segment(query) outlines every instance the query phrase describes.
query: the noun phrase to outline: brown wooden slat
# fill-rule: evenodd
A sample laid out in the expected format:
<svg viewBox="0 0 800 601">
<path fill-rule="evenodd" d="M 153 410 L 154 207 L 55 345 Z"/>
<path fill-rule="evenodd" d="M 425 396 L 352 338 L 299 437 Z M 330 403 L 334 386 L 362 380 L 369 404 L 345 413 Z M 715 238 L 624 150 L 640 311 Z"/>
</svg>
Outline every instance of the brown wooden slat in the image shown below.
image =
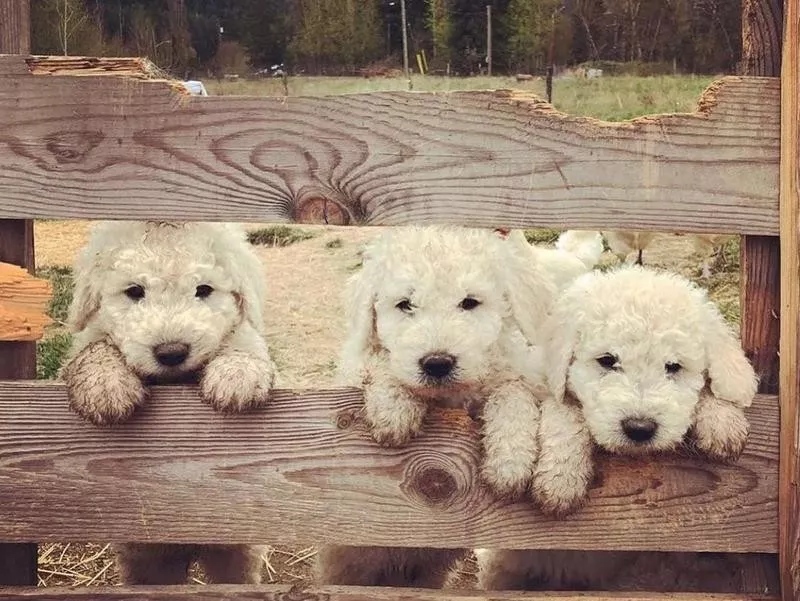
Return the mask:
<svg viewBox="0 0 800 601">
<path fill-rule="evenodd" d="M 777 405 L 775 397 L 759 397 L 749 414 L 754 430 L 746 453 L 737 464 L 724 466 L 671 455 L 659 461 L 620 459 L 600 461 L 600 475 L 588 507 L 563 521 L 545 519 L 529 504 L 497 501 L 478 481 L 479 449 L 476 426 L 460 411 L 441 412 L 428 426 L 424 435 L 404 449 L 381 449 L 368 438 L 357 417 L 361 404 L 360 390 L 346 389 L 327 391 L 280 391 L 269 409 L 247 416 L 220 416 L 202 404 L 191 387 L 156 388 L 148 406 L 123 427 L 104 429 L 86 425 L 68 411 L 64 388 L 57 384 L 0 382 L 0 540 L 77 541 L 253 542 L 326 543 L 411 546 L 777 552 Z"/>
<path fill-rule="evenodd" d="M 782 595 L 785 601 L 800 599 L 800 463 L 800 451 L 798 440 L 800 432 L 800 370 L 797 365 L 800 359 L 800 236 L 797 231 L 800 226 L 800 90 L 800 0 L 788 0 L 785 4 L 785 23 L 782 60 L 780 208 L 781 220 L 781 321 L 780 344 L 780 398 L 781 420 L 780 455 L 780 550 Z"/>
<path fill-rule="evenodd" d="M 494 591 L 490 592 L 366 587 L 325 587 L 304 589 L 283 585 L 247 586 L 216 585 L 212 586 L 160 586 L 0 589 L 0 601 L 20 601 L 24 600 L 43 601 L 208 601 L 231 600 L 276 601 L 488 601 L 492 600 L 535 601 L 546 599 L 555 599 L 561 601 L 778 601 L 777 597 L 754 594 L 723 594 L 689 593 L 682 594 L 625 592 L 617 593 L 511 592 Z"/>
<path fill-rule="evenodd" d="M 19 73 L 21 58 L 0 61 L 4 93 L 0 93 L 0 173 L 1 217 L 139 218 L 208 219 L 384 224 L 451 222 L 483 226 L 550 226 L 778 235 L 777 182 L 779 154 L 778 81 L 773 79 L 726 78 L 704 94 L 697 114 L 650 117 L 617 124 L 564 116 L 530 94 L 518 92 L 385 93 L 317 98 L 188 97 L 164 81 L 102 76 L 48 76 Z"/>
<path fill-rule="evenodd" d="M 0 54 L 27 54 L 31 51 L 30 42 L 30 0 L 0 0 Z"/>
</svg>

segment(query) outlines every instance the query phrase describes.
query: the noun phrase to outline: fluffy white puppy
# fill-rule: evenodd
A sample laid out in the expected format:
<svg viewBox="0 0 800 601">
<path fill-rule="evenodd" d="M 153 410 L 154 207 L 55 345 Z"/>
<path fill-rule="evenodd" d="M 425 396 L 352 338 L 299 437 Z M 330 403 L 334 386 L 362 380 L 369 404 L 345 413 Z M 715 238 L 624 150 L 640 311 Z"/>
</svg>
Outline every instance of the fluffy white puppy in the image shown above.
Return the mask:
<svg viewBox="0 0 800 601">
<path fill-rule="evenodd" d="M 716 460 L 737 459 L 746 442 L 749 428 L 743 409 L 752 403 L 758 381 L 737 339 L 716 306 L 708 298 L 705 291 L 680 276 L 630 266 L 609 273 L 593 273 L 580 277 L 560 296 L 548 321 L 545 348 L 547 380 L 553 396 L 543 402 L 539 436 L 541 448 L 532 490 L 546 511 L 560 514 L 576 507 L 585 498 L 593 470 L 592 453 L 593 444 L 613 453 L 632 454 L 672 450 L 687 439 L 691 446 Z"/>
<path fill-rule="evenodd" d="M 757 379 L 735 336 L 705 292 L 680 276 L 628 266 L 605 274 L 597 272 L 580 277 L 558 299 L 546 326 L 545 356 L 548 383 L 553 395 L 542 402 L 539 435 L 540 452 L 533 480 L 533 493 L 545 512 L 560 515 L 575 509 L 584 501 L 593 475 L 593 447 L 598 446 L 608 452 L 633 455 L 674 449 L 684 442 L 715 460 L 734 460 L 742 452 L 749 432 L 743 409 L 750 405 L 756 391 Z M 729 558 L 717 555 L 616 552 L 480 550 L 480 580 L 486 589 L 628 589 L 691 590 L 692 583 L 709 582 L 709 574 L 729 569 Z"/>
<path fill-rule="evenodd" d="M 241 229 L 232 225 L 207 223 L 109 222 L 96 225 L 75 266 L 75 291 L 68 320 L 74 335 L 73 347 L 61 374 L 66 386 L 71 408 L 84 418 L 100 426 L 124 421 L 148 398 L 147 385 L 199 379 L 201 398 L 219 411 L 240 411 L 267 403 L 275 372 L 263 334 L 262 308 L 265 288 L 261 263 L 250 248 Z M 261 561 L 256 549 L 247 547 L 160 545 L 134 545 L 119 547 L 120 571 L 125 583 L 183 583 L 190 559 L 200 559 L 209 575 L 218 582 L 259 582 Z"/>
<path fill-rule="evenodd" d="M 377 238 L 365 251 L 363 269 L 350 280 L 347 296 L 348 335 L 339 364 L 342 384 L 364 387 L 364 416 L 374 438 L 381 444 L 395 446 L 404 444 L 421 429 L 429 406 L 433 403 L 472 408 L 482 412 L 484 453 L 483 477 L 498 494 L 516 495 L 529 485 L 537 455 L 538 402 L 534 385 L 541 375 L 531 343 L 538 342 L 539 330 L 555 295 L 553 283 L 532 259 L 526 242 L 522 247 L 491 231 L 441 227 L 393 228 Z M 440 586 L 458 551 L 386 549 L 372 550 L 330 546 L 320 553 L 319 577 L 325 583 Z"/>
</svg>

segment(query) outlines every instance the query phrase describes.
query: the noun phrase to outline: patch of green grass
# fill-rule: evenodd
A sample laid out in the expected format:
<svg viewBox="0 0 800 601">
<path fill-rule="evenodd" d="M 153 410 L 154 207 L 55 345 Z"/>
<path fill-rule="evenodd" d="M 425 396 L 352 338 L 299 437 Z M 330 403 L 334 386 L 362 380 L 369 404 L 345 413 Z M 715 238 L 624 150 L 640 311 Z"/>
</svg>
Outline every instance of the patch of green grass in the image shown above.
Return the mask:
<svg viewBox="0 0 800 601">
<path fill-rule="evenodd" d="M 71 335 L 64 330 L 48 335 L 37 343 L 37 360 L 36 373 L 38 379 L 52 379 L 56 377 L 61 366 L 71 345 L 72 339 Z"/>
<path fill-rule="evenodd" d="M 344 243 L 342 239 L 338 237 L 328 241 L 325 245 L 326 248 L 331 249 L 337 249 L 342 248 Z"/>
<path fill-rule="evenodd" d="M 529 229 L 524 231 L 524 234 L 528 242 L 532 244 L 542 244 L 544 245 L 553 244 L 558 238 L 560 231 L 555 229 Z"/>
<path fill-rule="evenodd" d="M 658 75 L 645 77 L 633 75 L 618 75 L 590 79 L 571 77 L 557 77 L 553 83 L 553 104 L 558 110 L 573 115 L 587 116 L 610 121 L 620 121 L 647 114 L 682 112 L 694 112 L 698 99 L 703 91 L 715 78 L 711 76 L 681 75 Z M 377 92 L 408 91 L 408 83 L 405 78 L 323 77 L 289 77 L 289 96 L 326 96 Z M 412 75 L 413 90 L 433 92 L 503 89 L 511 89 L 532 92 L 545 99 L 545 83 L 542 77 L 519 83 L 515 77 L 453 77 Z M 225 82 L 207 82 L 209 94 L 218 95 L 284 96 L 283 85 L 279 80 L 266 79 L 260 80 Z"/>
<path fill-rule="evenodd" d="M 67 317 L 69 306 L 72 300 L 74 284 L 73 279 L 73 271 L 71 267 L 54 266 L 52 267 L 43 267 L 37 270 L 37 277 L 49 279 L 53 292 L 48 312 L 51 318 L 58 322 L 63 323 Z"/>
<path fill-rule="evenodd" d="M 251 244 L 276 247 L 285 247 L 295 243 L 313 238 L 315 234 L 311 232 L 294 227 L 283 225 L 275 225 L 251 231 L 248 234 L 248 240 Z"/>
<path fill-rule="evenodd" d="M 73 295 L 74 285 L 72 268 L 67 267 L 55 266 L 53 267 L 43 267 L 37 270 L 37 277 L 46 278 L 50 281 L 53 293 L 48 310 L 48 314 L 56 323 L 47 328 L 44 338 L 37 343 L 37 379 L 50 379 L 55 378 L 71 345 L 72 337 L 63 327 Z"/>
</svg>

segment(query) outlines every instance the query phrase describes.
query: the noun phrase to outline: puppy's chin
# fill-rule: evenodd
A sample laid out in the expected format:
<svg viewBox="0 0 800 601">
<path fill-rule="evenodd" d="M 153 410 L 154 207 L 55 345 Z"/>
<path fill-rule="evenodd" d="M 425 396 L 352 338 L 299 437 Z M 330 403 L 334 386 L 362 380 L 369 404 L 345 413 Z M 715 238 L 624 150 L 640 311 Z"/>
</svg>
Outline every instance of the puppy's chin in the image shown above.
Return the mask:
<svg viewBox="0 0 800 601">
<path fill-rule="evenodd" d="M 644 443 L 637 443 L 629 441 L 621 434 L 619 440 L 612 442 L 608 441 L 602 444 L 596 442 L 602 451 L 609 454 L 630 456 L 635 457 L 646 456 L 661 453 L 669 452 L 675 450 L 677 443 L 666 442 L 658 439 Z"/>
<path fill-rule="evenodd" d="M 412 394 L 427 401 L 434 403 L 438 406 L 446 408 L 460 408 L 464 406 L 466 397 L 469 397 L 474 388 L 471 384 L 456 380 L 445 380 L 438 382 L 424 382 L 406 386 L 407 390 Z"/>
<path fill-rule="evenodd" d="M 153 374 L 153 373 L 141 376 L 143 381 L 148 385 L 184 384 L 199 384 L 200 369 L 189 369 L 184 370 L 170 369 L 165 369 L 162 373 Z"/>
</svg>

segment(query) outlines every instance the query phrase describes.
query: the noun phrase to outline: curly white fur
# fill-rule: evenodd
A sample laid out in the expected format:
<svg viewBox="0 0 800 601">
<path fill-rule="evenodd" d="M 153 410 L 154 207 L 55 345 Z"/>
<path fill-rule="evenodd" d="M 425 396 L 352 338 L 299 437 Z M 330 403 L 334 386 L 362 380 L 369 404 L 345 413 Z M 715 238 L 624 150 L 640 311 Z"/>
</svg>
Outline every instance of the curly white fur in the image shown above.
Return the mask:
<svg viewBox="0 0 800 601">
<path fill-rule="evenodd" d="M 266 404 L 276 374 L 263 333 L 262 307 L 265 289 L 261 265 L 239 228 L 230 224 L 141 222 L 106 222 L 97 225 L 76 263 L 74 296 L 68 319 L 75 339 L 62 374 L 73 411 L 99 426 L 125 421 L 147 398 L 147 384 L 181 381 L 199 376 L 201 398 L 219 411 L 238 411 Z M 209 572 L 229 582 L 257 582 L 260 564 L 257 553 L 248 547 L 202 547 L 167 545 L 131 545 L 120 548 L 121 572 L 128 583 L 168 583 L 185 574 L 189 556 L 205 560 Z"/>
<path fill-rule="evenodd" d="M 584 434 L 563 439 L 543 427 L 538 438 L 557 456 L 586 455 L 589 440 L 611 452 L 630 454 L 668 450 L 678 446 L 689 433 L 695 447 L 716 459 L 734 459 L 742 452 L 749 428 L 743 412 L 755 395 L 758 381 L 735 335 L 704 291 L 680 276 L 629 266 L 606 274 L 594 273 L 581 277 L 561 296 L 548 321 L 546 349 L 548 384 L 555 397 L 542 405 L 556 404 L 565 417 L 571 416 L 572 430 Z M 575 480 L 574 474 L 561 473 L 560 462 L 540 462 L 533 488 L 546 499 L 545 508 L 564 511 L 584 497 L 586 489 L 558 484 Z M 635 440 L 626 429 L 626 420 L 646 420 L 653 431 L 645 440 Z"/>
<path fill-rule="evenodd" d="M 677 275 L 658 273 L 638 267 L 626 267 L 610 273 L 592 273 L 578 279 L 561 295 L 548 321 L 545 351 L 548 384 L 554 395 L 542 402 L 539 436 L 540 452 L 533 481 L 533 493 L 544 510 L 557 515 L 572 511 L 584 501 L 593 474 L 592 451 L 595 444 L 612 453 L 635 454 L 673 449 L 686 440 L 713 459 L 732 460 L 738 457 L 747 441 L 748 425 L 743 409 L 750 405 L 756 391 L 756 377 L 731 329 L 704 291 Z M 702 570 L 695 554 L 676 556 L 653 553 L 604 553 L 561 551 L 505 551 L 481 550 L 481 582 L 488 589 L 617 588 L 659 587 L 664 590 L 691 590 L 679 588 L 706 575 L 729 560 L 712 557 Z M 634 431 L 626 432 L 626 420 L 645 420 L 648 425 L 644 438 Z"/>
<path fill-rule="evenodd" d="M 375 439 L 384 445 L 402 445 L 420 431 L 429 404 L 437 403 L 483 410 L 484 461 L 482 476 L 498 494 L 518 495 L 529 486 L 538 451 L 535 437 L 539 414 L 534 386 L 543 379 L 534 345 L 539 342 L 540 329 L 556 292 L 550 277 L 532 257 L 528 243 L 515 237 L 508 239 L 489 231 L 441 227 L 397 228 L 382 234 L 365 250 L 363 269 L 350 281 L 347 294 L 348 335 L 340 362 L 341 384 L 364 387 L 366 420 Z M 394 551 L 380 554 L 359 552 L 340 547 L 327 549 L 319 557 L 324 564 L 318 572 L 331 583 L 377 582 L 379 574 L 396 574 L 418 569 L 442 575 L 455 557 L 452 551 Z M 438 379 L 425 372 L 424 361 L 432 356 L 449 358 L 453 370 Z M 358 562 L 360 580 L 346 579 L 352 562 Z M 424 557 L 424 565 L 417 567 L 417 557 Z"/>
</svg>

